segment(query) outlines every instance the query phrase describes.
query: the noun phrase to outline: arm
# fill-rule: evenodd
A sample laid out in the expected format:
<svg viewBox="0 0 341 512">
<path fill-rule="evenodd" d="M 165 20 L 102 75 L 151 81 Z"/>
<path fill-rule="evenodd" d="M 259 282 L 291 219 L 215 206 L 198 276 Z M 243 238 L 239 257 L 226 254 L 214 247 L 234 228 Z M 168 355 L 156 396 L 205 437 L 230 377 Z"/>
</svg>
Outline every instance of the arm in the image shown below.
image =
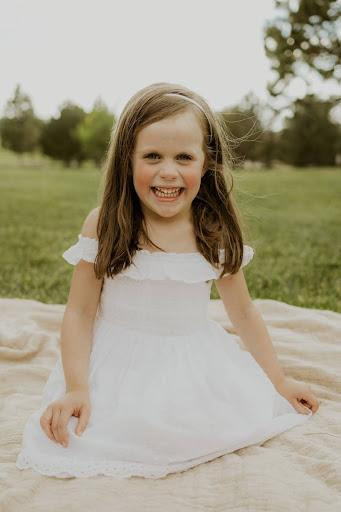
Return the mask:
<svg viewBox="0 0 341 512">
<path fill-rule="evenodd" d="M 215 281 L 215 285 L 222 300 L 226 311 L 238 335 L 243 341 L 245 346 L 265 372 L 275 387 L 279 386 L 285 378 L 285 374 L 281 368 L 267 329 L 263 319 L 260 313 L 252 301 L 247 286 L 242 269 L 233 275 L 227 275 Z"/>
<path fill-rule="evenodd" d="M 103 279 L 97 279 L 95 275 L 93 264 L 80 259 L 73 272 L 67 304 L 64 313 L 61 329 L 61 351 L 63 367 L 66 384 L 66 392 L 77 390 L 88 390 L 88 379 L 89 359 L 91 350 L 93 326 L 98 306 Z M 98 208 L 94 208 L 88 215 L 84 222 L 81 232 L 82 236 L 87 236 L 93 238 L 97 238 L 97 228 Z"/>
</svg>

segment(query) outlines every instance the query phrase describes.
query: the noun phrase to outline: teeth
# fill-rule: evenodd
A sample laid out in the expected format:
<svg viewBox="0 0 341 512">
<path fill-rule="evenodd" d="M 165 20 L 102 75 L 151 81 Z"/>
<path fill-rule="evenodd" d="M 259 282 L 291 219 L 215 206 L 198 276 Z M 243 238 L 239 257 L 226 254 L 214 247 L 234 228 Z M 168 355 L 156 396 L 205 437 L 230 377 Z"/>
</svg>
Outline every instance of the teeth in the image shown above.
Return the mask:
<svg viewBox="0 0 341 512">
<path fill-rule="evenodd" d="M 163 189 L 158 187 L 154 187 L 156 195 L 162 197 L 177 197 L 180 193 L 180 188 L 182 187 L 177 188 L 167 189 Z"/>
<path fill-rule="evenodd" d="M 158 190 L 162 192 L 166 192 L 165 193 L 178 191 L 180 188 L 181 187 L 175 188 L 166 188 L 154 187 Z"/>
</svg>

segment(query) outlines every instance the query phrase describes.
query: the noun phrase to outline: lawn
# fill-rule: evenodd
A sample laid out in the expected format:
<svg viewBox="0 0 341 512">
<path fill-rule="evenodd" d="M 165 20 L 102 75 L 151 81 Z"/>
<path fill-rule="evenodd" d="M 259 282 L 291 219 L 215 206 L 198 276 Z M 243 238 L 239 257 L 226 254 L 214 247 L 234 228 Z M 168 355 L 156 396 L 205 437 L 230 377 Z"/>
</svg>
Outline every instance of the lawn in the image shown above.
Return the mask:
<svg viewBox="0 0 341 512">
<path fill-rule="evenodd" d="M 283 167 L 270 170 L 234 171 L 234 193 L 244 220 L 245 241 L 255 249 L 255 256 L 244 272 L 252 298 L 273 299 L 304 307 L 341 311 L 340 255 L 341 183 L 341 169 L 292 169 Z M 76 241 L 83 221 L 89 210 L 98 204 L 99 171 L 89 166 L 80 169 L 68 168 L 47 162 L 39 165 L 11 159 L 0 158 L 1 269 L 0 296 L 34 299 L 48 303 L 66 304 L 72 268 L 61 256 L 63 251 Z M 213 284 L 211 298 L 218 298 L 217 290 Z"/>
</svg>

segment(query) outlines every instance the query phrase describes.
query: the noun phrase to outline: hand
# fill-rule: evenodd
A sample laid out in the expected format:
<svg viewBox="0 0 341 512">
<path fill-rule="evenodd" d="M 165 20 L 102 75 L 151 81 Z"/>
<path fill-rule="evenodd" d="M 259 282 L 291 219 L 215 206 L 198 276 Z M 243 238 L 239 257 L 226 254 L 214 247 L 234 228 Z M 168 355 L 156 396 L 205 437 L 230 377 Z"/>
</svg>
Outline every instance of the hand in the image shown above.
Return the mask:
<svg viewBox="0 0 341 512">
<path fill-rule="evenodd" d="M 78 424 L 75 432 L 78 436 L 83 432 L 89 420 L 91 409 L 89 393 L 88 391 L 80 390 L 67 392 L 62 399 L 60 399 L 51 403 L 45 410 L 40 419 L 40 424 L 44 432 L 52 441 L 63 444 L 64 447 L 67 447 L 68 441 L 68 432 L 66 427 L 69 420 L 70 416 L 75 416 L 79 418 Z"/>
<path fill-rule="evenodd" d="M 276 386 L 277 391 L 293 405 L 297 412 L 301 413 L 308 414 L 310 409 L 314 413 L 319 409 L 319 403 L 309 386 L 303 383 L 299 383 L 286 377 Z"/>
</svg>

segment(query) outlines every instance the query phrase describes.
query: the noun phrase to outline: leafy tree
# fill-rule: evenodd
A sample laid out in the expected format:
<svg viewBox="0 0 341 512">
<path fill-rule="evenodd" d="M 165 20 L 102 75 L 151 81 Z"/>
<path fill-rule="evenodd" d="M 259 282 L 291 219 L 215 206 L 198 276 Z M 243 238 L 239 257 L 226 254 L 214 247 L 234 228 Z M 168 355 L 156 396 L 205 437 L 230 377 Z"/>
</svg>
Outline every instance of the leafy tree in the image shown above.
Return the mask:
<svg viewBox="0 0 341 512">
<path fill-rule="evenodd" d="M 19 83 L 15 89 L 13 97 L 7 101 L 4 111 L 4 116 L 0 122 L 1 145 L 5 148 L 20 154 L 27 152 L 31 152 L 38 147 L 42 128 L 42 121 L 35 116 L 31 100 L 28 95 L 24 94 L 21 90 Z"/>
<path fill-rule="evenodd" d="M 281 133 L 273 131 L 272 129 L 268 128 L 262 134 L 258 147 L 258 160 L 263 163 L 265 167 L 270 168 L 274 161 L 281 159 L 280 147 Z"/>
<path fill-rule="evenodd" d="M 299 166 L 316 165 L 336 165 L 336 157 L 339 150 L 339 143 L 341 135 L 340 130 L 340 126 L 332 122 L 330 118 L 330 111 L 335 105 L 336 99 L 322 100 L 313 95 L 307 95 L 305 98 L 296 100 L 293 105 L 293 116 L 285 120 L 285 127 L 281 134 L 281 152 L 282 160 L 290 164 Z"/>
<path fill-rule="evenodd" d="M 341 79 L 341 45 L 339 37 L 340 26 L 341 4 L 338 0 L 275 0 L 277 17 L 269 22 L 265 28 L 265 51 L 271 62 L 272 69 L 277 77 L 268 86 L 269 92 L 274 96 L 283 93 L 294 77 L 300 77 L 308 84 L 311 71 L 324 79 L 335 79 L 338 83 Z"/>
<path fill-rule="evenodd" d="M 83 154 L 85 158 L 92 160 L 98 165 L 99 165 L 104 157 L 110 138 L 111 132 L 115 119 L 114 115 L 109 111 L 104 103 L 99 99 L 95 101 L 92 111 L 86 114 L 82 122 L 77 127 L 76 131 L 78 139 L 80 142 Z"/>
<path fill-rule="evenodd" d="M 47 155 L 55 159 L 63 161 L 65 165 L 70 166 L 71 162 L 75 160 L 79 166 L 84 161 L 85 157 L 82 151 L 82 146 L 77 134 L 77 128 L 83 121 L 86 114 L 82 108 L 70 102 L 65 102 L 60 109 L 60 113 L 58 118 L 51 118 L 44 126 L 41 139 L 41 144 L 43 152 Z"/>
</svg>

